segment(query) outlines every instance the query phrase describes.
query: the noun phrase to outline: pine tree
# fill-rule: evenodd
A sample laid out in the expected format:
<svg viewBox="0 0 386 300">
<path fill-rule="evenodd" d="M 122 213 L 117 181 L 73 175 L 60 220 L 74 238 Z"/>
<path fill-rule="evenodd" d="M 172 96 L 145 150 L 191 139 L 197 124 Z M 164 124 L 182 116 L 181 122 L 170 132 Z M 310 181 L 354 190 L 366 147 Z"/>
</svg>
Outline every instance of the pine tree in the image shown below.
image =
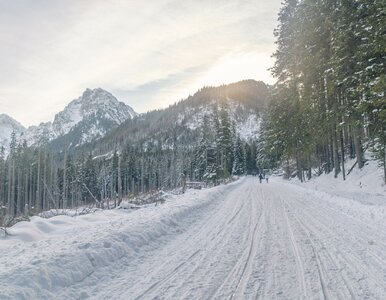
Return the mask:
<svg viewBox="0 0 386 300">
<path fill-rule="evenodd" d="M 232 138 L 231 123 L 229 118 L 227 106 L 224 104 L 220 112 L 220 126 L 218 129 L 219 131 L 217 135 L 219 140 L 217 140 L 220 158 L 220 177 L 226 177 L 230 175 L 232 171 L 232 163 L 233 159 L 232 154 Z"/>
<path fill-rule="evenodd" d="M 385 55 L 383 38 L 385 25 L 385 1 L 338 1 L 307 0 L 303 1 L 289 0 L 284 2 L 279 15 L 279 25 L 275 33 L 278 46 L 274 56 L 276 60 L 272 72 L 277 79 L 269 109 L 267 126 L 264 130 L 265 146 L 260 149 L 264 155 L 275 155 L 277 160 L 296 166 L 296 172 L 299 179 L 304 180 L 304 171 L 307 170 L 307 177 L 311 177 L 311 168 L 316 167 L 327 172 L 333 171 L 336 178 L 341 171 L 345 179 L 345 156 L 356 157 L 358 168 L 364 165 L 364 147 L 368 147 L 370 140 L 381 162 L 385 160 L 384 153 L 385 122 L 384 115 L 384 67 Z"/>
<path fill-rule="evenodd" d="M 194 172 L 195 176 L 198 180 L 202 180 L 207 169 L 208 165 L 208 158 L 209 140 L 208 133 L 209 135 L 209 120 L 207 115 L 206 114 L 203 118 L 203 122 L 201 130 L 201 138 L 198 145 L 196 150 L 195 151 L 194 161 L 195 167 Z"/>
<path fill-rule="evenodd" d="M 235 175 L 241 175 L 245 174 L 246 170 L 246 162 L 245 151 L 244 146 L 239 136 L 238 135 L 234 142 L 233 155 L 234 159 L 233 161 L 232 174 Z"/>
<path fill-rule="evenodd" d="M 94 201 L 94 199 L 98 199 L 100 196 L 100 192 L 98 184 L 98 181 L 94 164 L 92 157 L 92 156 L 91 152 L 87 157 L 85 162 L 84 165 L 84 176 L 83 183 L 85 191 L 84 196 L 87 200 L 88 201 Z"/>
</svg>

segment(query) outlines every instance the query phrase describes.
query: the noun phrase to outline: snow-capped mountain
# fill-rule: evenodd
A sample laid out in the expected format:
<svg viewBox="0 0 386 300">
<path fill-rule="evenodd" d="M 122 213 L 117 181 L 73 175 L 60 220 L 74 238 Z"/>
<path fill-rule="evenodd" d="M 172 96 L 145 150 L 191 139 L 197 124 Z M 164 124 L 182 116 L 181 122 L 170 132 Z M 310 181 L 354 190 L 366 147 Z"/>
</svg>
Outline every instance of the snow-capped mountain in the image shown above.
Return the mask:
<svg viewBox="0 0 386 300">
<path fill-rule="evenodd" d="M 138 115 L 132 108 L 124 103 L 119 101 L 110 93 L 100 88 L 94 89 L 86 89 L 80 97 L 72 101 L 60 112 L 55 115 L 53 122 L 48 122 L 42 123 L 36 126 L 31 126 L 27 129 L 15 120 L 4 114 L 0 114 L 0 147 L 4 146 L 8 151 L 11 134 L 14 130 L 19 141 L 25 139 L 28 145 L 44 144 L 48 142 L 63 139 L 65 144 L 74 146 L 83 144 L 104 136 L 108 132 L 117 127 L 125 121 Z"/>
<path fill-rule="evenodd" d="M 67 144 L 77 145 L 85 143 L 104 136 L 107 132 L 116 127 L 128 119 L 136 116 L 137 114 L 132 108 L 124 103 L 119 101 L 110 93 L 100 88 L 95 89 L 86 89 L 82 96 L 72 101 L 66 106 L 64 110 L 56 114 L 53 122 L 42 123 L 38 126 L 31 126 L 26 130 L 25 137 L 29 144 L 34 144 L 53 140 L 70 134 Z"/>
<path fill-rule="evenodd" d="M 17 138 L 18 138 L 25 132 L 25 128 L 18 122 L 9 116 L 5 114 L 0 114 L 0 148 L 4 146 L 5 152 L 6 153 L 8 153 L 11 136 L 12 132 L 15 132 Z"/>
<path fill-rule="evenodd" d="M 191 131 L 200 131 L 206 117 L 210 128 L 216 127 L 214 121 L 220 110 L 226 110 L 229 117 L 230 122 L 234 128 L 236 135 L 246 142 L 256 141 L 259 136 L 260 127 L 262 119 L 261 117 L 267 102 L 267 87 L 264 83 L 251 80 L 247 80 L 214 88 L 213 87 L 203 88 L 194 95 L 185 100 L 186 102 L 184 110 L 179 112 L 175 123 Z"/>
<path fill-rule="evenodd" d="M 134 120 L 128 120 L 111 132 L 102 140 L 97 141 L 90 146 L 86 145 L 88 151 L 92 151 L 95 156 L 108 157 L 117 147 L 137 146 L 145 150 L 154 146 L 172 150 L 175 141 L 178 141 L 179 147 L 193 148 L 199 141 L 203 130 L 204 119 L 208 120 L 208 135 L 215 136 L 216 120 L 220 117 L 221 111 L 227 111 L 230 127 L 243 142 L 252 143 L 258 139 L 262 116 L 268 102 L 269 88 L 266 84 L 252 80 L 245 80 L 236 83 L 215 87 L 204 87 L 195 94 L 164 109 L 155 110 L 141 115 Z"/>
<path fill-rule="evenodd" d="M 103 119 L 111 121 L 117 125 L 119 125 L 129 118 L 136 116 L 137 114 L 131 107 L 122 102 L 120 102 L 110 93 L 100 88 L 95 89 L 86 89 L 82 96 L 74 100 L 61 112 L 56 115 L 53 124 L 53 129 L 58 135 L 62 135 L 66 134 L 79 123 L 85 120 L 91 121 L 94 119 L 99 121 Z M 95 131 L 92 135 L 96 135 Z"/>
<path fill-rule="evenodd" d="M 231 123 L 235 125 L 235 129 L 237 134 L 242 140 L 247 141 L 255 140 L 258 138 L 259 134 L 261 119 L 260 114 L 256 112 L 256 109 L 241 103 L 237 100 L 230 98 L 222 99 L 223 107 L 221 108 L 226 110 L 230 118 Z M 200 105 L 198 109 L 194 107 L 189 108 L 179 114 L 176 124 L 185 126 L 188 130 L 199 130 L 203 123 L 204 117 L 209 118 L 209 120 L 213 120 L 215 112 L 215 109 L 218 99 L 210 99 L 207 103 Z M 214 126 L 213 122 L 209 121 L 210 125 Z"/>
</svg>

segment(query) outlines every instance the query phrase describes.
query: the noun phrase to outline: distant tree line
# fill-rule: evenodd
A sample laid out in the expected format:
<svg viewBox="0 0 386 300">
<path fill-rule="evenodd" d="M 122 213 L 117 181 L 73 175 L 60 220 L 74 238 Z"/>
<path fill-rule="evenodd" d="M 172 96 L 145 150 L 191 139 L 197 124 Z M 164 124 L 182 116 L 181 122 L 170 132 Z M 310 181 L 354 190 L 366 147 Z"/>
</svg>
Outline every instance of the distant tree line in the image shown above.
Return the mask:
<svg viewBox="0 0 386 300">
<path fill-rule="evenodd" d="M 360 169 L 365 163 L 364 151 L 368 149 L 383 167 L 386 176 L 386 102 L 385 98 L 386 82 L 385 74 L 386 30 L 386 2 L 381 0 L 368 1 L 364 0 L 351 1 L 323 0 L 285 0 L 279 15 L 279 25 L 275 33 L 277 40 L 277 50 L 274 55 L 276 61 L 272 71 L 277 80 L 272 94 L 267 117 L 263 127 L 258 157 L 259 162 L 271 166 L 279 164 L 291 170 L 291 164 L 300 180 L 311 177 L 311 170 L 316 168 L 319 172 L 334 172 L 336 177 L 341 171 L 344 177 L 351 170 L 345 170 L 345 160 L 355 158 Z"/>
<path fill-rule="evenodd" d="M 170 127 L 164 135 L 146 136 L 134 143 L 126 143 L 120 147 L 116 147 L 99 156 L 92 152 L 76 153 L 69 151 L 69 146 L 62 147 L 61 152 L 55 153 L 50 152 L 43 141 L 39 146 L 27 147 L 26 141 L 17 141 L 16 134 L 12 134 L 9 153 L 6 157 L 4 147 L 0 153 L 0 222 L 4 225 L 11 224 L 21 217 L 32 215 L 51 209 L 66 209 L 93 204 L 106 207 L 106 203 L 115 206 L 119 205 L 123 198 L 160 190 L 168 190 L 180 187 L 182 177 L 192 181 L 203 181 L 214 186 L 233 175 L 240 175 L 255 172 L 256 145 L 254 141 L 245 141 L 237 134 L 235 121 L 230 118 L 227 100 L 212 103 L 212 109 L 204 113 L 195 130 L 188 130 L 185 125 Z"/>
</svg>

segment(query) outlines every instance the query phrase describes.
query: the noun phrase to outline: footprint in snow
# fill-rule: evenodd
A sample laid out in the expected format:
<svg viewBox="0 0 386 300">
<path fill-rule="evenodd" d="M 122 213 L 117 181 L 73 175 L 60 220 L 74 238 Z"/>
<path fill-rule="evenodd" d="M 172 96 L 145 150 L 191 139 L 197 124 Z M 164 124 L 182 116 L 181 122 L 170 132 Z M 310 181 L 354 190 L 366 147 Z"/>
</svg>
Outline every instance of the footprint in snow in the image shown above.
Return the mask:
<svg viewBox="0 0 386 300">
<path fill-rule="evenodd" d="M 84 243 L 86 244 L 82 244 L 77 247 L 80 249 L 87 249 L 91 246 L 90 243 Z"/>
<path fill-rule="evenodd" d="M 111 247 L 111 243 L 110 242 L 106 242 L 106 240 L 103 244 L 104 248 L 110 248 Z"/>
</svg>

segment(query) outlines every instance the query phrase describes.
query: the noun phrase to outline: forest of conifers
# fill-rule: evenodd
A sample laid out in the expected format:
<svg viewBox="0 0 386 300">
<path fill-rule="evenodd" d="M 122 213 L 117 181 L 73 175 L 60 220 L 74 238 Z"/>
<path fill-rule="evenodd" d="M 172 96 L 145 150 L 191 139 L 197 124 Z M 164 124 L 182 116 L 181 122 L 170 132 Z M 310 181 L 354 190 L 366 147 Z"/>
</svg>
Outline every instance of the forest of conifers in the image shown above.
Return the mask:
<svg viewBox="0 0 386 300">
<path fill-rule="evenodd" d="M 181 184 L 181 174 L 185 174 L 191 180 L 206 181 L 214 184 L 234 174 L 240 175 L 264 169 L 281 168 L 303 180 L 310 177 L 313 173 L 334 172 L 335 176 L 348 174 L 344 163 L 349 159 L 356 159 L 356 167 L 362 168 L 366 160 L 365 151 L 378 160 L 385 170 L 386 125 L 385 80 L 385 49 L 386 9 L 385 1 L 288 0 L 283 3 L 279 16 L 279 25 L 275 33 L 277 40 L 277 50 L 274 54 L 275 62 L 272 71 L 278 82 L 271 88 L 265 88 L 264 93 L 269 92 L 269 102 L 263 117 L 260 138 L 255 141 L 242 141 L 235 130 L 224 103 L 220 103 L 213 108 L 214 113 L 204 117 L 198 129 L 192 133 L 181 133 L 183 128 L 177 126 L 166 133 L 168 137 L 137 140 L 135 144 L 122 141 L 124 134 L 112 143 L 105 143 L 98 147 L 101 155 L 98 159 L 92 149 L 78 153 L 67 151 L 67 146 L 62 146 L 60 151 L 44 146 L 27 147 L 26 143 L 13 136 L 8 156 L 4 150 L 0 151 L 0 222 L 4 225 L 11 224 L 15 217 L 36 214 L 44 210 L 56 208 L 67 208 L 98 202 L 105 199 L 115 199 L 119 202 L 124 196 L 163 189 L 173 189 Z M 154 111 L 149 115 L 157 120 L 153 125 L 142 123 L 141 118 L 128 122 L 133 126 L 139 124 L 163 128 L 163 121 L 156 118 L 161 112 Z M 201 93 L 219 92 L 214 88 L 206 88 Z M 131 133 L 141 135 L 139 129 Z M 125 125 L 117 130 L 124 131 Z"/>
<path fill-rule="evenodd" d="M 364 0 L 306 0 L 302 1 L 286 0 L 279 14 L 279 25 L 275 33 L 277 40 L 277 50 L 274 55 L 276 61 L 272 71 L 277 80 L 273 93 L 263 134 L 260 159 L 269 164 L 280 162 L 284 165 L 295 164 L 299 179 L 304 180 L 305 176 L 310 177 L 312 168 L 318 168 L 319 172 L 334 172 L 336 177 L 341 171 L 344 177 L 346 173 L 344 162 L 349 158 L 356 158 L 358 168 L 362 168 L 365 160 L 363 151 L 368 148 L 385 170 L 386 124 L 386 105 L 385 92 L 386 86 L 385 69 L 386 33 L 386 2 L 381 0 L 368 1 Z"/>
<path fill-rule="evenodd" d="M 115 206 L 125 197 L 131 197 L 145 193 L 178 188 L 182 183 L 182 178 L 195 181 L 203 181 L 209 184 L 217 184 L 233 175 L 242 175 L 256 170 L 256 143 L 252 141 L 243 141 L 236 131 L 236 120 L 248 116 L 251 109 L 256 113 L 263 107 L 269 91 L 265 84 L 254 81 L 245 81 L 237 84 L 215 88 L 204 88 L 192 96 L 163 110 L 153 111 L 127 121 L 108 136 L 92 144 L 81 147 L 56 146 L 59 141 L 53 141 L 54 144 L 41 142 L 41 146 L 28 147 L 25 141 L 18 141 L 14 133 L 12 137 L 9 155 L 5 157 L 4 148 L 0 156 L 0 199 L 2 203 L 2 214 L 10 222 L 15 217 L 28 215 L 51 209 L 65 209 L 93 204 L 110 203 Z M 188 116 L 203 115 L 202 122 L 193 125 L 198 127 L 190 130 L 186 124 L 176 121 L 183 116 Z M 235 115 L 231 117 L 229 104 L 225 95 L 241 100 L 232 103 L 238 105 L 234 110 Z M 251 97 L 249 90 L 257 91 L 257 96 Z M 202 113 L 203 105 L 207 111 Z M 225 92 L 229 87 L 233 91 Z"/>
</svg>

